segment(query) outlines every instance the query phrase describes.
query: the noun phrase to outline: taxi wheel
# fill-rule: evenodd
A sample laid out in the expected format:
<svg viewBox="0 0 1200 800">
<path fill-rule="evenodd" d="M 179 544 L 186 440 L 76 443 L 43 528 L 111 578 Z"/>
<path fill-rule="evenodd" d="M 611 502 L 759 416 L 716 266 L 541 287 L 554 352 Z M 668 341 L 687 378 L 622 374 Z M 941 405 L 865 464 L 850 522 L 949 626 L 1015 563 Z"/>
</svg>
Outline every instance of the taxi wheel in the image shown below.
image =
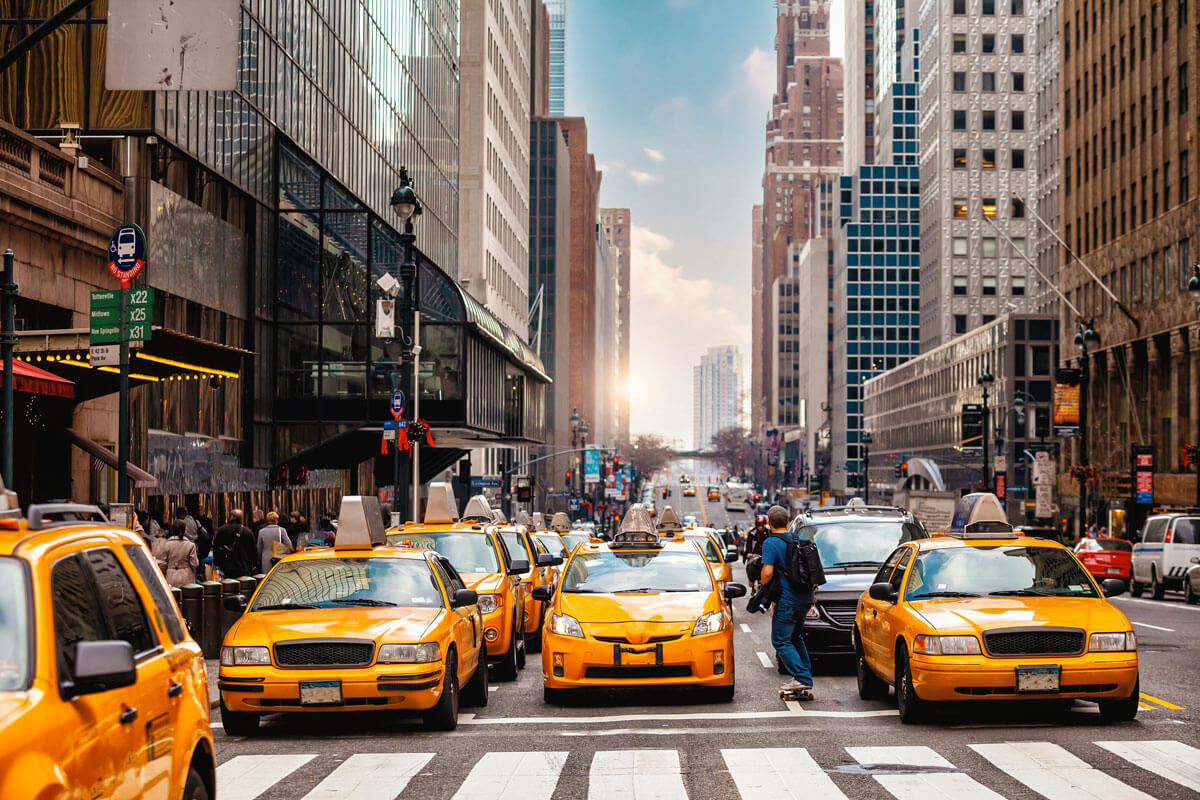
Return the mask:
<svg viewBox="0 0 1200 800">
<path fill-rule="evenodd" d="M 1145 586 L 1141 583 L 1131 578 L 1129 591 L 1132 597 L 1137 598 L 1142 596 Z"/>
<path fill-rule="evenodd" d="M 926 714 L 926 701 L 921 700 L 916 694 L 906 651 L 900 650 L 897 654 L 895 691 L 899 715 L 903 724 L 917 724 L 923 721 Z"/>
<path fill-rule="evenodd" d="M 1150 582 L 1151 595 L 1154 600 L 1163 600 L 1165 593 L 1165 585 L 1163 584 L 1156 571 L 1152 569 L 1151 574 L 1151 584 Z"/>
<path fill-rule="evenodd" d="M 859 650 L 856 654 L 856 667 L 858 692 L 861 700 L 879 700 L 886 699 L 888 694 L 888 684 L 878 677 L 867 663 L 864 654 Z"/>
<path fill-rule="evenodd" d="M 259 728 L 260 714 L 253 712 L 235 712 L 228 709 L 222 698 L 220 702 L 220 713 L 222 726 L 227 735 L 247 737 L 255 735 Z"/>
<path fill-rule="evenodd" d="M 1193 588 L 1191 579 L 1190 578 L 1184 581 L 1184 598 L 1186 603 L 1194 605 L 1200 603 L 1200 595 Z"/>
<path fill-rule="evenodd" d="M 210 800 L 210 795 L 201 775 L 195 768 L 190 768 L 188 772 L 182 800 Z"/>
<path fill-rule="evenodd" d="M 735 696 L 736 686 L 734 683 L 727 686 L 712 687 L 710 691 L 711 702 L 724 703 L 732 702 Z"/>
<path fill-rule="evenodd" d="M 526 637 L 522 625 L 517 631 L 517 638 L 516 643 L 517 653 L 516 653 L 518 669 L 524 669 L 526 665 L 526 656 L 527 652 L 526 641 Z"/>
<path fill-rule="evenodd" d="M 510 637 L 510 644 L 503 658 L 496 666 L 496 676 L 499 681 L 511 681 L 516 680 L 521 665 L 518 660 L 517 631 L 514 623 Z"/>
<path fill-rule="evenodd" d="M 1100 715 L 1104 720 L 1112 722 L 1121 722 L 1133 720 L 1139 708 L 1140 698 L 1140 678 L 1136 683 L 1129 698 L 1098 701 Z"/>
<path fill-rule="evenodd" d="M 467 685 L 463 687 L 461 701 L 463 705 L 474 707 L 487 707 L 489 699 L 489 683 L 488 670 L 486 662 L 486 654 L 481 650 L 478 666 Z"/>
<path fill-rule="evenodd" d="M 457 667 L 455 654 L 450 653 L 445 664 L 444 676 L 441 696 L 437 704 L 424 715 L 424 724 L 429 730 L 444 731 L 451 731 L 456 729 L 457 725 L 459 706 L 459 689 L 457 677 Z"/>
<path fill-rule="evenodd" d="M 544 703 L 554 705 L 565 705 L 570 695 L 570 690 L 555 689 L 543 686 L 543 697 Z"/>
</svg>

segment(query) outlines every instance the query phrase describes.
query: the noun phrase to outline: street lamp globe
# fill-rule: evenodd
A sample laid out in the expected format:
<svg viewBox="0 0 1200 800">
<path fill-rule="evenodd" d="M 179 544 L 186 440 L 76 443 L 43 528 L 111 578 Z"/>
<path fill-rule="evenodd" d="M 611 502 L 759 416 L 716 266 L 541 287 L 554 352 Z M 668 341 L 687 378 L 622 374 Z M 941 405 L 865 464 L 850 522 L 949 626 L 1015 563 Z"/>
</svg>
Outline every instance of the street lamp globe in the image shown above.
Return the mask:
<svg viewBox="0 0 1200 800">
<path fill-rule="evenodd" d="M 1083 333 L 1083 338 L 1086 344 L 1090 347 L 1098 347 L 1101 341 L 1099 334 L 1089 325 Z"/>
<path fill-rule="evenodd" d="M 990 372 L 985 369 L 978 378 L 978 384 L 985 386 L 994 383 L 995 378 Z"/>
<path fill-rule="evenodd" d="M 588 423 L 585 421 L 580 424 L 579 430 L 582 436 L 586 436 L 589 432 L 589 428 Z"/>
<path fill-rule="evenodd" d="M 415 215 L 419 215 L 421 211 L 420 203 L 412 186 L 409 176 L 405 167 L 400 168 L 400 185 L 395 189 L 391 198 L 390 204 L 397 215 L 403 220 L 407 222 Z"/>
<path fill-rule="evenodd" d="M 861 439 L 861 443 L 869 445 L 873 443 L 873 439 L 870 432 L 863 432 Z"/>
</svg>

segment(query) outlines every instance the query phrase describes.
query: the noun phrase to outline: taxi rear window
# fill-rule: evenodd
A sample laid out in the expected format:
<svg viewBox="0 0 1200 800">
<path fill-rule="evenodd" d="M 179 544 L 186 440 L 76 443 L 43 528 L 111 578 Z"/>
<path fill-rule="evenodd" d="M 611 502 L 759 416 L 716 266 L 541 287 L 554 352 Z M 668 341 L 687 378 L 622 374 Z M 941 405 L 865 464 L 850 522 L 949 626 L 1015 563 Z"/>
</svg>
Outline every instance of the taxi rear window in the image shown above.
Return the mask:
<svg viewBox="0 0 1200 800">
<path fill-rule="evenodd" d="M 560 557 L 564 557 L 568 555 L 568 551 L 562 538 L 555 534 L 538 534 L 535 538 L 543 545 L 547 548 L 548 552 L 552 555 Z"/>
<path fill-rule="evenodd" d="M 28 688 L 30 682 L 32 641 L 30 597 L 27 573 L 23 563 L 17 559 L 9 557 L 0 557 L 0 691 L 20 691 Z"/>
<path fill-rule="evenodd" d="M 431 568 L 424 559 L 377 558 L 324 558 L 284 561 L 277 565 L 268 576 L 256 594 L 249 612 L 303 608 L 326 609 L 344 609 L 350 607 L 404 607 L 439 608 L 443 606 L 441 592 Z"/>
<path fill-rule="evenodd" d="M 415 548 L 433 550 L 447 557 L 458 572 L 473 573 L 493 573 L 499 571 L 499 562 L 493 539 L 489 536 L 474 532 L 450 532 L 418 533 L 404 532 L 400 534 L 389 535 L 389 544 L 399 544 L 402 540 Z"/>
</svg>

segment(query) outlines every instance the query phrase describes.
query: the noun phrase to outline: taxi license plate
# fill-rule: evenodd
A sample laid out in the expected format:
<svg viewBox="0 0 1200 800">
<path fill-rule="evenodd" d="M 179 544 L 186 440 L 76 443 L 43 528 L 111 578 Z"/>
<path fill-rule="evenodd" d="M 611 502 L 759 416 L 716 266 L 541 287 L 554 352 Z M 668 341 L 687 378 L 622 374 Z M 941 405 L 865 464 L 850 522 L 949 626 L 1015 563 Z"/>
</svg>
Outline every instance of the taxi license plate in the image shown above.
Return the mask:
<svg viewBox="0 0 1200 800">
<path fill-rule="evenodd" d="M 1121 571 L 1120 568 L 1110 567 L 1106 569 L 1108 574 L 1120 574 Z"/>
<path fill-rule="evenodd" d="M 301 705 L 307 705 L 334 704 L 342 702 L 342 694 L 340 681 L 303 681 L 299 682 L 300 701 Z"/>
<path fill-rule="evenodd" d="M 1061 667 L 1055 666 L 1039 666 L 1037 667 L 1020 667 L 1016 668 L 1017 693 L 1059 692 L 1060 688 Z"/>
</svg>

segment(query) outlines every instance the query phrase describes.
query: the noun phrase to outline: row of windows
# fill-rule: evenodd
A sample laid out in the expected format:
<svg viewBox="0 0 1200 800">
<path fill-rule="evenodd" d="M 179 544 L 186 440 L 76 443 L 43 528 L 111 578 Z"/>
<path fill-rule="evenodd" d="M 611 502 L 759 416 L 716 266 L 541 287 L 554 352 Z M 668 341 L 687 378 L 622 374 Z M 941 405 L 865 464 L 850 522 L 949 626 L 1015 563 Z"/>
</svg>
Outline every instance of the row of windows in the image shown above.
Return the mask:
<svg viewBox="0 0 1200 800">
<path fill-rule="evenodd" d="M 868 298 L 848 297 L 846 301 L 846 306 L 849 312 L 860 311 L 919 311 L 919 299 L 915 297 L 885 297 Z M 872 280 L 873 272 L 869 270 L 849 270 L 849 273 L 857 273 L 861 276 L 860 280 Z M 919 277 L 919 270 L 899 270 L 900 276 L 909 276 L 914 283 Z M 897 270 L 887 270 L 888 275 L 893 277 Z"/>
<path fill-rule="evenodd" d="M 1139 182 L 1133 180 L 1128 190 L 1122 188 L 1119 198 L 1105 199 L 1066 226 L 1066 241 L 1074 241 L 1076 252 L 1087 252 L 1102 245 L 1157 216 L 1161 210 L 1165 211 L 1172 207 L 1172 164 L 1168 160 L 1161 169 L 1153 168 L 1148 176 L 1143 174 Z M 1190 197 L 1189 152 L 1181 150 L 1177 168 L 1177 190 L 1174 195 L 1177 203 L 1185 203 Z M 1065 195 L 1071 194 L 1071 159 L 1067 158 L 1066 165 Z M 1075 186 L 1080 186 L 1079 165 L 1076 161 Z"/>
<path fill-rule="evenodd" d="M 979 52 L 985 54 L 998 54 L 997 44 L 999 39 L 996 33 L 981 33 L 979 37 Z M 952 40 L 952 54 L 964 54 L 968 52 L 968 33 L 954 33 Z M 1025 53 L 1025 43 L 1023 34 L 1009 34 L 1008 53 L 1020 55 Z"/>
<path fill-rule="evenodd" d="M 981 72 L 981 91 L 986 92 L 995 92 L 997 84 L 997 73 L 991 71 Z M 1025 91 L 1025 72 L 1010 72 L 1010 92 L 1020 93 Z M 952 91 L 957 92 L 967 92 L 967 73 L 962 71 L 954 71 L 952 75 Z"/>
<path fill-rule="evenodd" d="M 998 296 L 998 278 L 994 276 L 982 276 L 978 292 L 982 296 Z M 1024 296 L 1026 292 L 1026 277 L 1019 275 L 1015 275 L 1010 278 L 1010 295 L 1015 296 Z M 953 280 L 953 294 L 959 296 L 966 296 L 968 292 L 969 280 L 966 275 L 954 275 Z"/>
<path fill-rule="evenodd" d="M 987 16 L 993 16 L 997 14 L 997 0 L 980 0 L 978 13 Z M 1025 14 L 1025 7 L 1024 0 L 1008 0 L 1009 15 L 1020 16 Z M 967 0 L 953 0 L 953 15 L 967 15 Z M 998 4 L 1002 10 L 1005 5 L 1003 1 Z"/>
<path fill-rule="evenodd" d="M 1185 290 L 1192 273 L 1189 238 L 1182 238 L 1173 246 L 1164 247 L 1121 266 L 1104 277 L 1105 283 L 1126 305 L 1150 303 Z M 1107 294 L 1094 282 L 1089 282 L 1071 291 L 1073 303 L 1087 314 L 1095 313 L 1099 315 L 1115 313 L 1116 309 Z"/>
<path fill-rule="evenodd" d="M 1120 38 L 1120 52 L 1122 79 L 1124 75 L 1126 50 L 1125 44 L 1128 37 L 1128 58 L 1131 65 L 1138 57 L 1135 49 L 1140 43 L 1140 59 L 1145 60 L 1149 48 L 1150 53 L 1157 52 L 1161 31 L 1161 43 L 1168 44 L 1171 28 L 1169 21 L 1169 0 L 1160 0 L 1158 5 L 1159 16 L 1155 16 L 1153 5 L 1149 15 L 1141 14 L 1138 26 L 1130 26 L 1127 36 L 1122 34 Z M 1074 38 L 1072 43 L 1072 21 L 1064 22 L 1062 39 L 1063 61 L 1070 61 L 1073 46 L 1076 51 L 1080 49 L 1081 41 L 1086 42 L 1089 35 L 1088 2 L 1084 1 L 1082 15 L 1076 9 L 1074 23 Z M 1111 23 L 1110 8 L 1100 12 L 1104 15 L 1098 19 L 1097 14 L 1101 0 L 1094 0 L 1091 10 L 1091 24 L 1090 29 L 1093 33 L 1099 31 L 1099 22 L 1104 22 L 1106 26 Z M 1187 4 L 1192 0 L 1177 0 L 1176 27 L 1181 30 L 1187 25 L 1188 13 Z M 1147 27 L 1149 21 L 1149 36 Z"/>
<path fill-rule="evenodd" d="M 997 161 L 997 150 L 993 148 L 981 148 L 978 164 L 973 166 L 980 169 L 995 169 Z M 1014 148 L 1009 151 L 1009 167 L 1014 170 L 1025 169 L 1026 161 L 1024 149 Z M 966 148 L 952 148 L 952 165 L 954 169 L 968 169 L 968 152 Z"/>
<path fill-rule="evenodd" d="M 1119 123 L 1115 118 L 1107 122 L 1102 129 L 1100 138 L 1101 145 L 1107 147 L 1111 141 L 1111 151 L 1115 158 L 1118 152 L 1117 141 L 1118 133 L 1120 138 L 1120 156 L 1125 154 L 1127 140 L 1126 131 L 1128 126 L 1128 139 L 1130 150 L 1137 143 L 1146 141 L 1147 135 L 1157 133 L 1159 129 L 1160 89 L 1156 86 L 1151 88 L 1148 104 L 1146 94 L 1142 94 L 1139 102 L 1130 105 L 1128 112 L 1121 111 Z M 1189 109 L 1188 66 L 1186 62 L 1178 66 L 1175 93 L 1177 115 L 1184 116 Z M 1172 123 L 1171 104 L 1172 94 L 1169 75 L 1163 79 L 1161 90 L 1162 115 L 1161 120 L 1164 128 Z M 1077 79 L 1075 89 L 1074 117 L 1088 109 L 1086 87 L 1081 101 L 1079 81 Z M 1071 89 L 1066 89 L 1062 109 L 1065 128 L 1069 128 L 1072 122 Z"/>
<path fill-rule="evenodd" d="M 982 130 L 987 131 L 997 130 L 997 110 L 980 110 L 979 124 Z M 952 113 L 952 128 L 956 131 L 966 131 L 968 126 L 968 111 L 963 109 L 954 109 Z M 1022 131 L 1026 129 L 1025 111 L 1021 110 L 1011 110 L 1009 116 L 1009 130 L 1016 131 Z"/>
<path fill-rule="evenodd" d="M 982 198 L 979 207 L 982 217 L 994 219 L 997 215 L 997 203 L 996 198 Z M 953 217 L 958 218 L 968 218 L 969 201 L 965 198 L 956 198 L 952 201 Z M 1025 217 L 1025 205 L 1023 201 L 1014 197 L 1009 204 L 1009 218 L 1019 219 Z"/>
<path fill-rule="evenodd" d="M 998 237 L 979 237 L 980 247 L 980 257 L 985 258 L 997 258 L 999 254 Z M 1011 237 L 1007 240 L 1011 243 L 1006 251 L 1006 257 L 1017 258 L 1026 254 L 1026 241 L 1024 237 Z M 954 236 L 952 240 L 952 255 L 956 257 L 967 257 L 969 253 L 969 238 L 964 236 Z"/>
</svg>

